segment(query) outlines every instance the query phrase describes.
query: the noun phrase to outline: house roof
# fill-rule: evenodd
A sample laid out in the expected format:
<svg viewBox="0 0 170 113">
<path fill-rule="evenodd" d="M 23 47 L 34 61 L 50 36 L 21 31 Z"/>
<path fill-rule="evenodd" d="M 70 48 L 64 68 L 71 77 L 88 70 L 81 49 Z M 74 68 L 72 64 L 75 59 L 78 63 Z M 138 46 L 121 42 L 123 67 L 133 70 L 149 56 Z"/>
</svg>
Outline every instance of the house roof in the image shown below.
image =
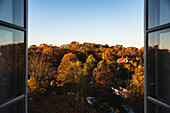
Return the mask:
<svg viewBox="0 0 170 113">
<path fill-rule="evenodd" d="M 116 61 L 119 63 L 120 63 L 126 60 L 127 59 L 129 61 L 131 61 L 130 58 L 122 58 L 124 57 L 120 58 Z"/>
<path fill-rule="evenodd" d="M 120 62 L 123 62 L 125 58 L 120 58 L 116 61 Z"/>
</svg>

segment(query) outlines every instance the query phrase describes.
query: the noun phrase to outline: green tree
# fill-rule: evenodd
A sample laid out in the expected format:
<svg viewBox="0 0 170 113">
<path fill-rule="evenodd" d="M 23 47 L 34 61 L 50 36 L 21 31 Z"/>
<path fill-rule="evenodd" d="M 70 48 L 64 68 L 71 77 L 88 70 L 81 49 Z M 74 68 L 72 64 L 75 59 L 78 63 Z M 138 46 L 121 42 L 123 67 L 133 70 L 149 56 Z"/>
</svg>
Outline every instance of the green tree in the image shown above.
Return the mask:
<svg viewBox="0 0 170 113">
<path fill-rule="evenodd" d="M 97 61 L 96 60 L 93 56 L 94 55 L 89 55 L 87 58 L 85 63 L 84 64 L 84 68 L 83 72 L 84 70 L 84 75 L 89 76 L 93 75 L 92 74 L 93 69 L 97 66 L 96 65 Z"/>
</svg>

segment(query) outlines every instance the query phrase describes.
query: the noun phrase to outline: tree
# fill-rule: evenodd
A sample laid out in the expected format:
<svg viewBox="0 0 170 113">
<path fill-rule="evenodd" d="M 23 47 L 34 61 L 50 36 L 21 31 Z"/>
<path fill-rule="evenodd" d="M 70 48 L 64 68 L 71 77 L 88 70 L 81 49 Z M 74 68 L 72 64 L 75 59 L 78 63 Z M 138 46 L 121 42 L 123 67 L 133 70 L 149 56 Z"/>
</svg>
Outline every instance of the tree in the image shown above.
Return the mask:
<svg viewBox="0 0 170 113">
<path fill-rule="evenodd" d="M 53 49 L 50 47 L 43 49 L 42 54 L 45 54 L 49 56 L 52 56 L 53 52 Z"/>
<path fill-rule="evenodd" d="M 144 66 L 143 68 L 140 64 L 135 70 L 135 74 L 133 75 L 132 76 L 132 81 L 130 85 L 130 87 L 132 95 L 136 96 L 137 97 L 142 97 L 143 99 L 144 91 Z"/>
<path fill-rule="evenodd" d="M 57 95 L 58 97 L 58 92 L 63 94 L 68 91 L 77 95 L 77 99 L 81 101 L 87 109 L 86 103 L 88 105 L 86 97 L 91 96 L 95 97 L 96 101 L 93 105 L 97 112 L 103 109 L 105 112 L 105 104 L 109 109 L 111 105 L 114 108 L 114 104 L 112 100 L 115 102 L 116 97 L 111 93 L 109 88 L 106 88 L 110 85 L 115 85 L 128 88 L 131 92 L 132 97 L 130 99 L 131 102 L 134 103 L 133 110 L 138 113 L 141 109 L 135 105 L 141 105 L 140 102 L 142 102 L 143 94 L 143 87 L 144 81 L 143 66 L 144 58 L 143 54 L 144 52 L 142 47 L 139 51 L 136 47 L 128 47 L 126 48 L 121 45 L 111 46 L 99 44 L 91 43 L 78 44 L 80 43 L 74 41 L 69 44 L 66 44 L 59 47 L 55 46 L 49 46 L 46 44 L 42 44 L 39 46 L 34 45 L 29 48 L 28 52 L 29 56 L 28 65 L 28 74 L 30 78 L 28 81 L 28 90 L 29 94 L 41 94 L 45 92 L 47 88 L 49 88 L 47 91 L 57 90 Z M 134 62 L 122 63 L 117 63 L 117 59 L 122 56 L 130 58 Z M 11 56 L 8 62 L 4 62 L 5 57 L 1 57 L 0 59 L 2 66 L 1 70 L 5 69 L 5 65 L 10 64 L 12 60 L 15 56 Z M 154 55 L 154 51 L 150 51 L 150 55 Z M 12 66 L 10 67 L 11 72 L 13 76 Z M 53 67 L 57 68 L 58 71 L 54 71 Z M 55 88 L 56 84 L 64 87 L 56 87 Z M 5 76 L 1 72 L 0 77 Z M 119 105 L 123 101 L 119 99 L 120 103 L 116 105 Z M 95 108 L 95 104 L 98 100 L 98 104 Z M 21 63 L 21 59 L 17 61 Z M 115 106 L 116 109 L 117 107 L 120 111 L 119 107 Z M 49 85 L 54 86 L 50 88 Z M 100 110 L 96 107 L 101 108 Z M 113 98 L 109 98 L 113 96 Z"/>
<path fill-rule="evenodd" d="M 76 62 L 70 62 L 70 64 L 65 68 L 64 73 L 60 74 L 57 78 L 57 81 L 61 81 L 63 84 L 71 82 L 69 83 L 76 83 L 79 79 L 79 75 L 80 77 L 82 63 L 79 61 Z"/>
<path fill-rule="evenodd" d="M 52 65 L 51 63 L 45 62 L 42 60 L 42 58 L 37 55 L 34 54 L 33 56 L 29 56 L 28 63 L 28 75 L 30 78 L 28 81 L 28 94 L 33 96 L 38 94 L 43 93 L 45 92 L 47 87 L 48 87 L 48 84 L 49 80 L 48 82 L 49 77 L 54 73 L 52 73 L 55 69 Z"/>
<path fill-rule="evenodd" d="M 135 74 L 132 75 L 132 81 L 129 85 L 129 89 L 131 93 L 131 97 L 132 98 L 128 99 L 128 103 L 131 108 L 132 108 L 134 112 L 141 113 L 143 113 L 144 105 L 143 107 L 144 97 L 144 67 L 140 65 L 135 69 Z"/>
<path fill-rule="evenodd" d="M 112 68 L 115 68 L 115 63 L 109 60 L 101 60 L 97 65 L 97 67 L 102 69 L 102 70 L 107 72 L 107 74 L 108 72 L 110 77 L 112 74 L 110 74 L 114 72 L 114 69 Z"/>
<path fill-rule="evenodd" d="M 47 80 L 49 77 L 50 75 L 51 77 L 52 72 L 56 70 L 55 69 L 51 63 L 43 61 L 42 57 L 37 56 L 39 55 L 34 54 L 33 56 L 29 56 L 28 63 L 28 76 L 30 77 L 34 77 L 39 81 L 43 80 Z"/>
<path fill-rule="evenodd" d="M 102 57 L 102 59 L 107 60 L 111 60 L 112 61 L 116 60 L 116 54 L 114 50 L 115 49 L 107 48 L 105 52 L 103 52 Z"/>
<path fill-rule="evenodd" d="M 107 87 L 110 83 L 110 79 L 106 72 L 102 71 L 100 73 L 99 71 L 96 75 L 95 77 L 94 75 L 95 85 L 97 87 Z"/>
<path fill-rule="evenodd" d="M 58 68 L 58 75 L 57 80 L 60 85 L 60 83 L 63 84 L 69 82 L 75 82 L 76 78 L 78 75 L 79 69 L 80 69 L 82 64 L 80 63 L 82 62 L 79 62 L 77 57 L 76 55 L 72 53 L 67 53 L 69 54 L 65 54 L 61 61 L 61 62 Z"/>
<path fill-rule="evenodd" d="M 46 90 L 47 86 L 48 88 L 48 83 L 50 83 L 46 80 L 47 81 L 39 81 L 34 77 L 30 77 L 30 79 L 28 79 L 28 96 L 32 96 L 30 97 L 35 96 L 36 96 L 40 94 L 44 94 Z"/>
<path fill-rule="evenodd" d="M 92 75 L 92 72 L 93 70 L 96 66 L 97 61 L 96 60 L 93 56 L 94 55 L 89 55 L 87 58 L 85 63 L 84 64 L 84 75 L 90 75 L 88 76 Z"/>
<path fill-rule="evenodd" d="M 69 53 L 64 55 L 58 68 L 58 72 L 59 76 L 62 76 L 62 74 L 66 73 L 66 70 L 65 70 L 69 65 L 71 62 L 77 62 L 78 60 L 77 56 L 76 55 L 72 53 Z"/>
<path fill-rule="evenodd" d="M 125 81 L 129 79 L 127 78 L 130 78 L 130 74 L 129 76 L 130 72 L 131 74 L 130 70 L 128 70 L 125 66 L 127 65 L 122 63 L 120 64 L 118 64 L 114 62 L 107 62 L 101 61 L 97 64 L 99 65 L 99 64 L 101 65 L 102 64 L 104 65 L 99 67 L 103 67 L 106 72 L 107 70 L 107 72 L 113 83 L 114 84 L 115 84 L 122 87 L 126 87 Z"/>
<path fill-rule="evenodd" d="M 91 87 L 90 87 L 92 76 L 92 72 L 93 70 L 96 66 L 97 61 L 96 60 L 93 56 L 94 55 L 89 55 L 87 58 L 85 63 L 84 64 L 82 71 L 80 71 L 78 80 L 77 85 L 77 90 L 78 88 L 77 95 L 79 100 L 83 103 L 86 101 L 86 97 L 90 94 L 88 93 L 91 92 Z"/>
</svg>

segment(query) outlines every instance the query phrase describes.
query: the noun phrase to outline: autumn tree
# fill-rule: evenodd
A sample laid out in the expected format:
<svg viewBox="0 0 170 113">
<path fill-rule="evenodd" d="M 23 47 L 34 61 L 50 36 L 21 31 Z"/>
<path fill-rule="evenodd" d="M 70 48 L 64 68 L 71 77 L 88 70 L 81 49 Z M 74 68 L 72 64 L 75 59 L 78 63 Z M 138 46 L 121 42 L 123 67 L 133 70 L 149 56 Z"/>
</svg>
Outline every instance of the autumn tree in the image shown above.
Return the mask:
<svg viewBox="0 0 170 113">
<path fill-rule="evenodd" d="M 122 87 L 126 87 L 125 81 L 128 80 L 129 76 L 130 76 L 129 73 L 128 69 L 125 67 L 124 68 L 124 64 L 120 64 L 120 66 L 119 64 L 115 71 L 113 79 L 113 82 L 117 85 Z"/>
<path fill-rule="evenodd" d="M 112 79 L 113 75 L 113 74 L 111 70 L 111 66 L 110 68 L 111 65 L 107 62 L 108 61 L 102 60 L 97 64 L 97 69 L 96 67 L 93 71 L 93 83 L 94 83 L 96 87 L 106 87 L 111 84 Z"/>
<path fill-rule="evenodd" d="M 131 93 L 135 96 L 140 97 L 144 95 L 144 66 L 143 68 L 140 64 L 135 70 L 135 72 L 132 76 L 132 81 L 130 85 L 131 91 Z"/>
<path fill-rule="evenodd" d="M 96 66 L 97 61 L 96 60 L 93 56 L 94 55 L 89 55 L 87 58 L 85 63 L 84 64 L 84 75 L 92 75 L 92 72 L 93 70 Z"/>
<path fill-rule="evenodd" d="M 110 78 L 107 72 L 105 71 L 101 71 L 103 70 L 99 68 L 95 68 L 93 71 L 93 75 L 94 81 L 93 82 L 96 88 L 97 87 L 108 87 L 108 85 L 109 85 L 111 81 L 110 82 Z"/>
<path fill-rule="evenodd" d="M 67 53 L 67 51 L 59 48 L 57 47 L 55 48 L 54 48 L 53 52 L 53 56 L 51 62 L 52 60 L 53 65 L 57 67 L 59 66 L 63 56 Z"/>
<path fill-rule="evenodd" d="M 117 52 L 118 52 L 122 50 L 123 46 L 124 45 L 117 45 L 119 44 L 115 45 L 114 49 L 116 53 Z"/>
<path fill-rule="evenodd" d="M 47 56 L 52 56 L 53 52 L 53 49 L 50 47 L 46 47 L 48 48 L 43 49 L 42 54 L 49 55 Z"/>
<path fill-rule="evenodd" d="M 109 48 L 108 47 L 104 53 L 103 51 L 102 58 L 102 59 L 107 60 L 111 60 L 112 61 L 116 60 L 116 55 L 114 49 Z"/>
<path fill-rule="evenodd" d="M 38 93 L 44 93 L 44 90 L 45 92 L 48 85 L 49 80 L 48 82 L 48 80 L 50 76 L 51 76 L 53 71 L 55 71 L 55 69 L 52 65 L 51 63 L 45 62 L 44 62 L 42 58 L 37 55 L 34 54 L 33 56 L 29 56 L 28 63 L 28 75 L 30 78 L 28 81 L 28 93 L 32 95 L 32 94 L 34 95 Z"/>
<path fill-rule="evenodd" d="M 97 67 L 102 69 L 102 70 L 107 72 L 111 78 L 113 76 L 113 72 L 114 72 L 116 67 L 116 63 L 112 61 L 108 60 L 100 60 L 102 61 L 98 62 Z"/>
<path fill-rule="evenodd" d="M 50 81 L 51 86 L 60 85 L 64 85 L 64 87 L 55 87 L 61 89 L 59 88 L 70 89 L 68 90 L 75 88 L 77 97 L 81 100 L 82 103 L 88 102 L 87 101 L 86 97 L 94 95 L 97 96 L 99 92 L 102 93 L 102 97 L 107 97 L 110 92 L 105 90 L 108 90 L 107 86 L 111 85 L 115 85 L 128 88 L 131 90 L 132 100 L 129 100 L 133 103 L 140 105 L 139 102 L 142 102 L 143 96 L 143 84 L 144 84 L 143 80 L 144 76 L 143 72 L 144 62 L 144 47 L 139 50 L 135 47 L 123 47 L 123 45 L 117 45 L 109 47 L 110 46 L 106 45 L 85 42 L 85 43 L 81 44 L 74 41 L 69 44 L 66 44 L 59 47 L 55 46 L 49 46 L 46 44 L 42 44 L 38 46 L 34 45 L 30 46 L 28 50 L 29 57 L 28 64 L 28 74 L 30 78 L 28 81 L 28 91 L 33 92 L 38 92 L 42 93 L 46 91 L 47 86 L 45 85 Z M 117 59 L 123 56 L 123 57 L 127 57 L 134 62 L 122 63 L 117 63 Z M 54 67 L 59 70 L 54 72 L 56 76 L 53 76 L 54 79 L 49 79 L 53 77 L 50 75 L 52 67 Z M 141 109 L 139 107 L 134 107 L 134 111 L 138 113 Z M 6 57 L 0 59 L 2 61 L 1 65 L 6 63 L 2 60 Z M 153 56 L 155 51 L 149 53 L 151 53 Z M 135 111 L 137 108 L 140 110 Z M 33 56 L 36 54 L 36 57 Z M 101 102 L 98 103 L 101 104 Z"/>
<path fill-rule="evenodd" d="M 55 72 L 55 69 L 51 63 L 43 61 L 42 57 L 40 57 L 35 54 L 35 55 L 29 57 L 28 62 L 28 76 L 33 77 L 34 77 L 38 80 L 44 80 L 48 79 L 50 75 L 51 75 L 54 70 Z"/>
<path fill-rule="evenodd" d="M 57 81 L 64 83 L 69 82 L 68 78 L 71 78 L 67 75 L 70 75 L 68 71 L 74 72 L 75 71 L 73 67 L 77 67 L 80 66 L 80 62 L 76 62 L 78 61 L 78 59 L 76 55 L 72 53 L 69 53 L 64 55 L 58 68 L 58 74 Z"/>
<path fill-rule="evenodd" d="M 77 62 L 70 62 L 70 64 L 65 68 L 64 73 L 59 75 L 58 77 L 58 81 L 59 80 L 63 83 L 70 83 L 68 82 L 72 83 L 76 83 L 79 79 L 79 78 L 81 71 L 82 63 L 79 61 L 75 61 Z"/>
<path fill-rule="evenodd" d="M 65 70 L 71 62 L 75 62 L 79 60 L 78 59 L 76 55 L 72 53 L 69 53 L 64 55 L 58 68 L 58 74 L 61 75 L 65 73 Z"/>
<path fill-rule="evenodd" d="M 143 107 L 144 95 L 144 67 L 140 65 L 135 69 L 135 72 L 132 76 L 132 82 L 128 85 L 130 86 L 128 86 L 131 93 L 131 98 L 127 100 L 129 101 L 127 102 L 131 108 L 132 108 L 134 112 L 141 113 L 143 113 L 144 105 Z"/>
<path fill-rule="evenodd" d="M 34 76 L 30 77 L 30 79 L 28 79 L 28 96 L 32 97 L 35 96 L 43 94 L 46 92 L 49 82 L 50 81 L 45 80 L 47 81 L 39 81 L 35 78 L 37 77 L 32 77 Z"/>
<path fill-rule="evenodd" d="M 97 67 L 102 69 L 105 70 L 106 70 L 107 66 L 107 64 L 105 60 L 100 60 L 102 61 L 98 62 Z"/>
</svg>

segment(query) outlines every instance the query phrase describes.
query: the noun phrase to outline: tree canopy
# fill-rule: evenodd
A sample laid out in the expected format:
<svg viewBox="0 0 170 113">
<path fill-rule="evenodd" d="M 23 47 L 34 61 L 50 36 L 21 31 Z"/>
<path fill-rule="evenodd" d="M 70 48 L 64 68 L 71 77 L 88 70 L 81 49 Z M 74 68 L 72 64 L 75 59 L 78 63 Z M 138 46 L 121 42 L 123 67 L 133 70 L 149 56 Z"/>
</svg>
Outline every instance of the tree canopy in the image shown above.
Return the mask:
<svg viewBox="0 0 170 113">
<path fill-rule="evenodd" d="M 125 88 L 131 92 L 131 97 L 129 101 L 130 105 L 139 112 L 133 103 L 141 105 L 140 108 L 144 107 L 140 103 L 143 101 L 136 101 L 143 99 L 144 85 L 144 49 L 143 47 L 139 49 L 135 47 L 123 47 L 123 45 L 116 45 L 110 46 L 106 44 L 105 45 L 85 42 L 86 43 L 81 44 L 78 42 L 74 41 L 69 44 L 61 45 L 60 47 L 54 46 L 50 46 L 46 44 L 40 44 L 39 46 L 33 45 L 28 49 L 28 54 L 29 58 L 28 63 L 28 74 L 29 78 L 28 83 L 28 92 L 33 95 L 40 94 L 49 93 L 52 89 L 61 92 L 67 92 L 68 94 L 72 93 L 76 95 L 76 99 L 80 101 L 88 108 L 89 108 L 86 97 L 91 96 L 96 97 L 96 101 L 94 106 L 98 113 L 99 111 L 109 112 L 104 110 L 105 109 L 111 107 L 121 110 L 118 105 L 113 106 L 112 99 L 115 100 L 118 98 L 113 93 L 109 87 L 120 87 Z M 122 99 L 118 99 L 119 103 L 121 106 Z M 123 60 L 127 60 L 125 61 L 118 62 L 118 59 Z M 2 57 L 0 60 L 4 63 Z M 60 88 L 63 90 L 59 90 Z M 107 99 L 110 98 L 111 100 Z"/>
</svg>

